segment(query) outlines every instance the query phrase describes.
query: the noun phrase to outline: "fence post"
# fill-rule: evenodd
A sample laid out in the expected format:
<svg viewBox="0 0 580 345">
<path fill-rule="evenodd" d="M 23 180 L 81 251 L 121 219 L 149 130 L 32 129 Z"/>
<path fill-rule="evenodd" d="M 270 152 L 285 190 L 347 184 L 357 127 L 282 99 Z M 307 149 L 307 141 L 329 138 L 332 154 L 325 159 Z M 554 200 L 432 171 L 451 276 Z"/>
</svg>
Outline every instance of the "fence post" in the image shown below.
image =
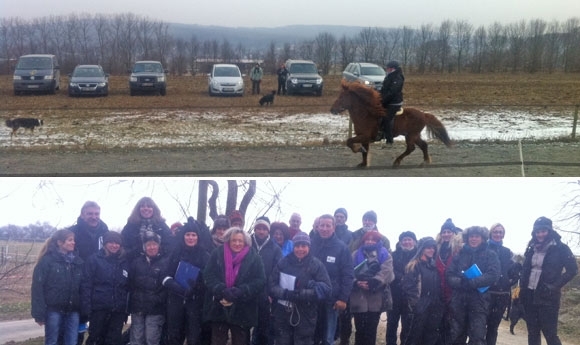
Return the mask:
<svg viewBox="0 0 580 345">
<path fill-rule="evenodd" d="M 575 110 L 573 124 L 572 133 L 571 137 L 574 141 L 576 134 L 576 130 L 578 121 L 579 111 L 580 105 L 576 105 Z"/>
</svg>

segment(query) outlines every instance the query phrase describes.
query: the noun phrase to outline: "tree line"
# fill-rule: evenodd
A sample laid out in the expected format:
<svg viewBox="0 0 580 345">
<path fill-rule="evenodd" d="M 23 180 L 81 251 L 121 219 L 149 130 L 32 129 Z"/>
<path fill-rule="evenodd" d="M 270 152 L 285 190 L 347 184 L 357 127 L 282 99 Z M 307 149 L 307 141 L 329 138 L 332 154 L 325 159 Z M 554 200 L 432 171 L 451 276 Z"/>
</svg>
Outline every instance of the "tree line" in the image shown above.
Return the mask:
<svg viewBox="0 0 580 345">
<path fill-rule="evenodd" d="M 108 73 L 123 74 L 138 60 L 148 59 L 161 61 L 174 74 L 205 73 L 212 62 L 237 63 L 250 60 L 263 60 L 267 73 L 273 73 L 278 65 L 289 58 L 301 58 L 315 60 L 324 74 L 340 72 L 351 61 L 366 61 L 384 65 L 391 59 L 398 59 L 409 73 L 454 73 L 523 72 L 528 73 L 545 72 L 550 73 L 559 71 L 568 73 L 580 71 L 580 19 L 574 16 L 563 22 L 538 19 L 504 24 L 496 22 L 488 26 L 475 27 L 464 20 L 445 20 L 440 25 L 424 24 L 416 28 L 405 26 L 391 29 L 375 27 L 364 28 L 357 35 L 337 37 L 330 32 L 323 32 L 308 40 L 281 43 L 271 42 L 264 51 L 224 39 L 220 41 L 213 39 L 203 40 L 193 32 L 190 38 L 172 37 L 169 23 L 129 13 L 113 15 L 94 14 L 75 14 L 35 18 L 27 20 L 18 17 L 2 18 L 0 22 L 0 56 L 3 60 L 2 73 L 10 73 L 17 58 L 22 55 L 36 53 L 52 53 L 59 57 L 64 72 L 69 72 L 78 64 L 101 64 Z"/>
</svg>

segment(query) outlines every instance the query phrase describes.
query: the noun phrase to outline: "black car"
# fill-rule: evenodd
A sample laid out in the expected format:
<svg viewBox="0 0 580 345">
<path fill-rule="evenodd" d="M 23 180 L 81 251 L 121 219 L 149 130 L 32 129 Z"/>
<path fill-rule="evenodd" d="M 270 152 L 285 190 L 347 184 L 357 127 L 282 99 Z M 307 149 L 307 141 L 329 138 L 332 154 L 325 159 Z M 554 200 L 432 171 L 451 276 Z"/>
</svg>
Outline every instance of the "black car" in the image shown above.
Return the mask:
<svg viewBox="0 0 580 345">
<path fill-rule="evenodd" d="M 78 65 L 74 70 L 72 74 L 69 75 L 68 93 L 70 97 L 83 95 L 108 96 L 108 79 L 109 75 L 105 73 L 102 67 L 98 65 Z"/>
<path fill-rule="evenodd" d="M 307 60 L 287 60 L 285 65 L 289 72 L 288 74 L 286 83 L 288 95 L 297 94 L 314 94 L 318 96 L 322 96 L 323 86 L 323 79 L 320 75 L 316 65 L 313 61 Z"/>
<path fill-rule="evenodd" d="M 166 96 L 166 71 L 159 61 L 139 61 L 134 64 L 133 69 L 132 68 L 129 82 L 130 94 L 132 96 L 138 93 L 148 92 L 151 93 L 158 93 L 163 96 Z"/>
</svg>

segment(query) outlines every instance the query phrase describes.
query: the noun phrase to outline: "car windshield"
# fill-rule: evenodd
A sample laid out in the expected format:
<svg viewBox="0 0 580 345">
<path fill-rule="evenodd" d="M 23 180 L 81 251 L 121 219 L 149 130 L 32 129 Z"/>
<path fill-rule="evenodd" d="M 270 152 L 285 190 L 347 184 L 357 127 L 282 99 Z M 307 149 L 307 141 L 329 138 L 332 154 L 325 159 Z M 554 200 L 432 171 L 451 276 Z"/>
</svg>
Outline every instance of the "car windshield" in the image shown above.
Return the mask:
<svg viewBox="0 0 580 345">
<path fill-rule="evenodd" d="M 18 63 L 16 69 L 51 69 L 52 67 L 51 58 L 47 57 L 28 57 L 24 58 L 21 58 Z"/>
<path fill-rule="evenodd" d="M 163 73 L 163 70 L 160 64 L 156 63 L 139 63 L 134 66 L 133 72 L 135 73 L 146 72 Z"/>
<path fill-rule="evenodd" d="M 361 75 L 380 76 L 385 76 L 385 71 L 381 68 L 377 66 L 371 66 L 365 67 L 361 66 Z"/>
<path fill-rule="evenodd" d="M 240 73 L 238 69 L 234 67 L 215 67 L 214 72 L 214 77 L 240 77 Z"/>
<path fill-rule="evenodd" d="M 73 73 L 73 77 L 100 77 L 104 76 L 104 74 L 101 69 L 95 68 L 76 68 Z"/>
<path fill-rule="evenodd" d="M 315 65 L 314 64 L 304 63 L 296 63 L 291 65 L 290 69 L 290 73 L 294 73 L 295 74 L 299 73 L 310 74 L 317 74 L 318 72 Z"/>
</svg>

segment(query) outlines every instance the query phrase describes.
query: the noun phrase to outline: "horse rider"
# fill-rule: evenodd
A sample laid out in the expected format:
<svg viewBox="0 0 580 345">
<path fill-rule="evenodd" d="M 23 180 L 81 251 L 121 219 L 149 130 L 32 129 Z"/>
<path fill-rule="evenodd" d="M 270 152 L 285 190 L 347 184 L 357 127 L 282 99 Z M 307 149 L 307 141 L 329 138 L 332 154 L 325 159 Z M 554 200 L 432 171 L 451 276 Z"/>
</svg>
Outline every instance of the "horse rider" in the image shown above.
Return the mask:
<svg viewBox="0 0 580 345">
<path fill-rule="evenodd" d="M 403 103 L 403 88 L 405 79 L 399 62 L 395 60 L 392 60 L 387 63 L 386 68 L 387 73 L 383 82 L 381 91 L 382 105 L 386 110 L 386 118 L 381 118 L 381 128 L 387 143 L 393 144 L 393 127 L 395 115 L 401 108 Z"/>
</svg>

